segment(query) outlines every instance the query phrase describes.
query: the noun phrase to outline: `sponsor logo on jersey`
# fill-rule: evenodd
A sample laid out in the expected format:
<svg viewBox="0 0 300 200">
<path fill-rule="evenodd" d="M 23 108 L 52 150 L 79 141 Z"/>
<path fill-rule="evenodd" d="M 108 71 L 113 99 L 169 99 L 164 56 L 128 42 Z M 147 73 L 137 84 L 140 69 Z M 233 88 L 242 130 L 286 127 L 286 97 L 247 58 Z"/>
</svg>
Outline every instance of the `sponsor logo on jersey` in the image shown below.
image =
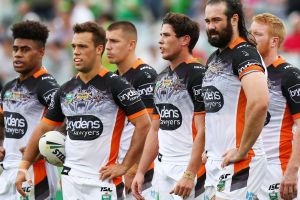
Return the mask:
<svg viewBox="0 0 300 200">
<path fill-rule="evenodd" d="M 67 116 L 67 131 L 69 136 L 71 140 L 93 140 L 97 138 L 102 134 L 103 130 L 103 124 L 100 119 L 92 115 L 82 115 L 78 116 Z"/>
<path fill-rule="evenodd" d="M 224 99 L 222 94 L 216 87 L 212 86 L 207 86 L 202 88 L 202 94 L 205 105 L 205 108 L 206 112 L 210 113 L 214 113 L 217 112 L 223 107 L 224 103 Z"/>
<path fill-rule="evenodd" d="M 41 80 L 48 80 L 46 79 L 53 80 L 54 80 L 54 78 L 50 76 L 45 76 L 41 78 L 43 79 Z"/>
<path fill-rule="evenodd" d="M 203 102 L 202 93 L 202 87 L 201 85 L 197 85 L 192 87 L 194 97 L 197 102 Z"/>
<path fill-rule="evenodd" d="M 23 137 L 26 133 L 28 127 L 26 119 L 21 115 L 22 114 L 11 112 L 6 112 L 5 110 L 4 115 L 5 134 L 6 139 L 7 138 L 12 138 L 19 139 Z"/>
<path fill-rule="evenodd" d="M 269 199 L 272 200 L 278 200 L 279 198 L 279 193 L 274 191 L 270 193 L 269 194 Z"/>
<path fill-rule="evenodd" d="M 300 84 L 298 84 L 293 86 L 289 88 L 288 87 L 289 94 L 292 100 L 296 103 L 300 103 Z"/>
<path fill-rule="evenodd" d="M 46 92 L 43 96 L 43 98 L 47 104 L 50 104 L 51 102 L 54 97 L 55 94 L 57 90 L 56 88 L 54 89 L 52 89 Z"/>
<path fill-rule="evenodd" d="M 166 104 L 162 103 L 164 104 L 157 104 L 158 109 L 160 117 L 160 128 L 163 130 L 175 130 L 181 126 L 182 122 L 182 115 L 179 109 L 175 106 L 171 104 Z"/>
<path fill-rule="evenodd" d="M 251 66 L 261 66 L 261 63 L 257 62 L 259 61 L 254 60 L 250 59 L 252 60 L 248 60 L 244 62 L 239 65 L 240 66 L 238 70 L 238 74 L 240 74 L 246 69 Z"/>
<path fill-rule="evenodd" d="M 25 94 L 25 91 L 21 92 L 23 91 L 6 91 L 4 95 L 4 99 L 2 100 L 6 101 L 4 100 L 9 101 L 19 101 L 17 102 L 23 101 L 27 101 L 29 98 L 30 100 L 30 98 L 29 94 Z"/>
<path fill-rule="evenodd" d="M 154 90 L 154 83 L 148 83 L 146 84 L 140 85 L 137 89 L 137 90 L 139 94 L 142 98 L 153 98 Z"/>
<path fill-rule="evenodd" d="M 126 89 L 122 91 L 122 92 L 117 95 L 118 98 L 122 104 L 122 105 L 127 106 L 129 106 L 134 104 L 139 101 L 140 101 L 140 97 L 138 92 L 135 90 L 131 88 L 126 88 Z"/>
</svg>

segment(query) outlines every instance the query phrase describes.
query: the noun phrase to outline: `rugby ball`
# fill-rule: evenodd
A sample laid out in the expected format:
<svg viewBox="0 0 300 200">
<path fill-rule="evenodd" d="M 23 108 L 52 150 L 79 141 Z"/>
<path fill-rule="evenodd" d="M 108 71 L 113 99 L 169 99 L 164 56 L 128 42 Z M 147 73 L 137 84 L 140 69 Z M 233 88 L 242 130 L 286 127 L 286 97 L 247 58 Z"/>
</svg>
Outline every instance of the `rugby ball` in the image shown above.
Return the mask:
<svg viewBox="0 0 300 200">
<path fill-rule="evenodd" d="M 50 164 L 61 167 L 63 165 L 65 158 L 65 135 L 57 131 L 49 131 L 42 136 L 39 141 L 39 151 Z"/>
</svg>

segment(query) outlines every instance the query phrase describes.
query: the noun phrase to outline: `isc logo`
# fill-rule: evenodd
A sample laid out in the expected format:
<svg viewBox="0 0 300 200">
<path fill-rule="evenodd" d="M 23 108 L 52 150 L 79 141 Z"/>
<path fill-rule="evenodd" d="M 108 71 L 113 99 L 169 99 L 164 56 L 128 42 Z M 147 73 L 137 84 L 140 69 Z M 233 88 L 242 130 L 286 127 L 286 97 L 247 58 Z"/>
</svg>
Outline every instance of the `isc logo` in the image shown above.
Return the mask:
<svg viewBox="0 0 300 200">
<path fill-rule="evenodd" d="M 278 183 L 270 185 L 268 190 L 272 190 L 279 189 L 280 183 Z"/>
<path fill-rule="evenodd" d="M 112 192 L 111 188 L 109 187 L 101 187 L 100 190 L 102 192 Z"/>
</svg>

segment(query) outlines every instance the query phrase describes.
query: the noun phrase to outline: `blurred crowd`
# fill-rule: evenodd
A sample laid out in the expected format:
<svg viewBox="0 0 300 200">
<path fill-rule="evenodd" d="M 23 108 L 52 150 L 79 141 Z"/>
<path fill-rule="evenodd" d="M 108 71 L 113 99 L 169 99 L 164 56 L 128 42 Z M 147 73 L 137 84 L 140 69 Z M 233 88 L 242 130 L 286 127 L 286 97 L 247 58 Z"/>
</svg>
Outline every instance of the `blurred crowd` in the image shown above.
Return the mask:
<svg viewBox="0 0 300 200">
<path fill-rule="evenodd" d="M 208 44 L 205 31 L 204 16 L 203 17 L 205 0 L 1 0 L 0 11 L 0 79 L 3 84 L 16 76 L 12 64 L 12 45 L 13 41 L 11 37 L 10 26 L 14 23 L 23 20 L 39 20 L 47 24 L 50 30 L 46 52 L 47 52 L 43 64 L 56 78 L 59 83 L 62 84 L 73 76 L 74 72 L 72 65 L 72 55 L 70 43 L 73 36 L 72 25 L 90 20 L 94 20 L 106 28 L 112 21 L 119 20 L 128 20 L 132 22 L 137 26 L 138 34 L 138 44 L 137 48 L 138 56 L 151 65 L 159 72 L 168 64 L 161 59 L 158 47 L 159 35 L 162 17 L 168 12 L 177 12 L 186 14 L 199 22 L 201 27 L 201 32 L 199 40 L 194 51 L 194 56 L 200 59 L 204 65 L 208 56 L 215 49 Z M 282 46 L 282 55 L 291 63 L 300 68 L 300 0 L 242 0 L 246 14 L 246 18 L 250 24 L 253 15 L 264 12 L 269 12 L 278 16 L 284 21 L 287 29 L 287 34 L 286 39 Z M 109 64 L 104 54 L 104 65 L 112 70 L 116 67 Z"/>
</svg>

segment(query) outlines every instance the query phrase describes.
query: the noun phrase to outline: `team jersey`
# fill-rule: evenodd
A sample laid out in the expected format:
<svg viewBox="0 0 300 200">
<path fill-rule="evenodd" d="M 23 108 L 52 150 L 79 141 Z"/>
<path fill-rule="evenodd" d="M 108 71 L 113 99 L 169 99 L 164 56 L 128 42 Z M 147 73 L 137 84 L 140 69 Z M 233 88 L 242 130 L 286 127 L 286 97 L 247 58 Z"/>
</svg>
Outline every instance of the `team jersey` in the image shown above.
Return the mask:
<svg viewBox="0 0 300 200">
<path fill-rule="evenodd" d="M 262 59 L 255 47 L 254 47 L 241 38 L 238 38 L 227 47 L 222 52 L 216 51 L 210 56 L 207 62 L 207 70 L 203 80 L 202 89 L 206 115 L 205 118 L 205 136 L 206 140 L 205 149 L 206 147 L 208 157 L 214 160 L 222 160 L 222 155 L 230 149 L 239 147 L 244 127 L 246 103 L 247 100 L 241 85 L 241 79 L 249 73 L 258 72 L 266 72 Z M 247 167 L 251 160 L 251 156 L 257 155 L 264 155 L 263 146 L 261 137 L 260 135 L 253 147 L 249 152 L 249 157 L 245 161 L 235 164 L 235 171 L 239 171 L 241 168 Z"/>
<path fill-rule="evenodd" d="M 51 105 L 42 122 L 57 126 L 61 125 L 66 118 L 67 134 L 65 145 L 66 156 L 64 165 L 71 169 L 69 175 L 88 178 L 99 178 L 99 171 L 103 166 L 110 165 L 115 163 L 118 155 L 120 139 L 125 123 L 126 115 L 130 121 L 146 113 L 145 107 L 140 98 L 137 91 L 132 88 L 129 83 L 122 79 L 117 75 L 103 68 L 96 76 L 87 83 L 84 83 L 78 75 L 63 85 L 57 92 Z"/>
<path fill-rule="evenodd" d="M 0 110 L 4 115 L 4 131 L 5 137 L 3 146 L 5 149 L 5 156 L 3 162 L 4 168 L 13 168 L 18 167 L 19 163 L 22 159 L 22 155 L 19 149 L 26 146 L 31 134 L 44 114 L 59 86 L 53 77 L 47 73 L 46 68 L 42 68 L 32 76 L 23 81 L 17 78 L 7 83 L 1 92 Z"/>
<path fill-rule="evenodd" d="M 139 94 L 149 114 L 152 114 L 153 110 L 153 98 L 155 82 L 157 75 L 156 71 L 150 66 L 144 63 L 141 59 L 137 59 L 136 61 L 130 69 L 125 73 L 120 77 L 122 77 L 130 83 L 136 90 Z M 121 139 L 120 149 L 118 159 L 118 163 L 122 163 L 123 160 L 129 148 L 131 141 L 132 136 L 135 128 L 131 123 L 127 121 L 122 134 Z M 117 70 L 117 74 L 119 74 L 118 72 Z"/>
<path fill-rule="evenodd" d="M 196 59 L 192 59 L 178 65 L 173 71 L 170 67 L 168 67 L 158 75 L 154 93 L 154 104 L 155 102 L 154 112 L 152 118 L 155 119 L 160 119 L 160 127 L 158 132 L 159 148 L 159 160 L 172 164 L 181 165 L 187 165 L 189 161 L 195 134 L 193 131 L 193 116 L 199 114 L 204 113 L 204 106 L 201 94 L 202 79 L 206 68 L 196 61 Z"/>
<path fill-rule="evenodd" d="M 270 95 L 270 99 L 267 118 L 262 132 L 264 148 L 266 152 L 268 163 L 276 164 L 280 164 L 284 172 L 288 163 L 292 150 L 292 145 L 293 135 L 292 128 L 294 123 L 294 119 L 298 119 L 300 116 L 300 70 L 286 62 L 282 57 L 278 57 L 267 69 L 268 73 L 268 82 Z"/>
</svg>

